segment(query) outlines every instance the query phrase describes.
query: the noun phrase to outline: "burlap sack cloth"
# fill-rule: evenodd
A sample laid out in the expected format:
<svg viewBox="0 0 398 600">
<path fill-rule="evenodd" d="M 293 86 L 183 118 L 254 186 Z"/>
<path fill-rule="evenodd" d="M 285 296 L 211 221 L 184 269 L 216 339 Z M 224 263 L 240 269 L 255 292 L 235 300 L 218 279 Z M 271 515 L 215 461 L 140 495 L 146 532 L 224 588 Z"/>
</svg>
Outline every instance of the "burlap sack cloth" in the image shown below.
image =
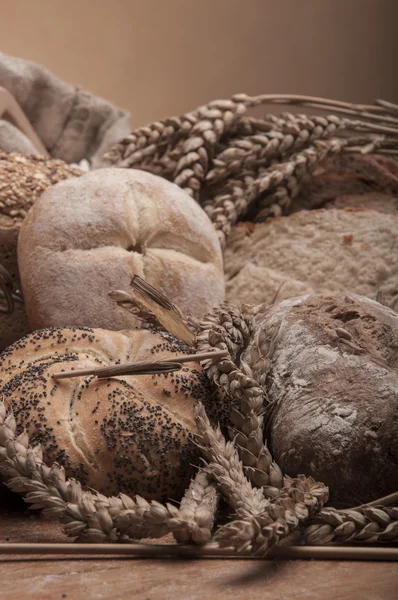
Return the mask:
<svg viewBox="0 0 398 600">
<path fill-rule="evenodd" d="M 78 162 L 84 158 L 89 159 L 93 168 L 102 166 L 102 158 L 107 148 L 131 132 L 131 117 L 129 112 L 115 106 L 109 102 L 77 86 L 63 81 L 44 67 L 33 62 L 10 56 L 0 52 L 0 85 L 9 90 L 19 104 L 51 156 L 69 163 Z M 8 152 L 15 151 L 37 154 L 37 152 L 27 138 L 11 124 L 0 119 L 0 148 Z"/>
<path fill-rule="evenodd" d="M 9 56 L 0 52 L 0 86 L 8 90 L 21 108 L 52 159 L 60 159 L 68 163 L 78 163 L 83 159 L 89 159 L 91 169 L 103 166 L 102 157 L 108 148 L 131 132 L 130 113 L 79 87 L 63 81 L 44 67 L 33 62 Z M 38 151 L 29 138 L 5 118 L 0 118 L 0 149 L 8 153 L 16 152 L 37 157 L 20 157 L 13 155 L 0 157 L 10 166 L 14 160 L 15 168 L 9 171 L 3 166 L 0 184 L 3 190 L 11 187 L 15 170 L 20 172 L 20 184 L 13 193 L 14 201 L 19 192 L 21 200 L 20 205 L 26 210 L 44 188 L 66 177 L 81 174 L 65 164 L 38 157 Z M 5 207 L 0 204 L 0 262 L 9 271 L 15 288 L 20 288 L 17 263 L 16 247 L 21 217 L 12 212 L 20 207 L 9 205 L 7 196 Z M 1 314 L 0 351 L 30 330 L 23 305 L 18 303 L 12 316 Z M 27 192 L 27 197 L 22 193 L 25 184 Z M 5 305 L 0 300 L 0 307 Z"/>
</svg>

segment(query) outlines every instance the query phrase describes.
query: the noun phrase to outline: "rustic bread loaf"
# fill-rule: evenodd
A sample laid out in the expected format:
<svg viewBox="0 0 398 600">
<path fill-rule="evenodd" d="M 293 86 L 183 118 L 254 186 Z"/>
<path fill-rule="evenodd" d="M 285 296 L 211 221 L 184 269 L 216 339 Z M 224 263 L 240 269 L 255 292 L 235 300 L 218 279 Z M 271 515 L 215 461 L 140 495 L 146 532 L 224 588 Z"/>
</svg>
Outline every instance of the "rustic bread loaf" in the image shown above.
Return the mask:
<svg viewBox="0 0 398 600">
<path fill-rule="evenodd" d="M 42 158 L 14 153 L 7 153 L 0 150 L 0 262 L 9 272 L 12 276 L 15 288 L 21 288 L 17 260 L 17 241 L 21 224 L 29 209 L 45 189 L 54 184 L 69 177 L 75 177 L 81 174 L 80 170 L 70 166 L 60 160 Z M 28 319 L 23 305 L 17 304 L 12 315 L 0 314 L 0 351 L 29 331 Z"/>
<path fill-rule="evenodd" d="M 293 202 L 291 212 L 296 212 L 300 210 L 307 210 L 323 208 L 329 209 L 334 208 L 366 208 L 394 214 L 398 214 L 398 183 L 396 191 L 382 191 L 373 189 L 359 178 L 356 174 L 352 175 L 344 173 L 325 173 L 313 178 L 302 192 Z"/>
<path fill-rule="evenodd" d="M 284 301 L 258 313 L 252 325 L 255 333 L 242 359 L 249 362 L 257 379 L 263 374 L 264 356 L 269 360 L 266 382 L 266 431 L 272 454 L 284 472 L 292 476 L 304 473 L 330 486 L 330 500 L 338 505 L 354 506 L 396 491 L 398 487 L 398 438 L 397 434 L 398 410 L 398 313 L 374 301 L 353 295 L 333 295 L 329 296 L 306 296 Z M 252 356 L 259 356 L 258 364 L 251 362 Z"/>
<path fill-rule="evenodd" d="M 43 444 L 45 461 L 50 464 L 55 461 L 64 466 L 67 474 L 106 494 L 128 493 L 161 500 L 180 496 L 190 479 L 191 465 L 198 462 L 197 450 L 191 439 L 194 429 L 194 405 L 199 398 L 216 420 L 222 420 L 222 407 L 216 402 L 210 390 L 207 378 L 197 362 L 186 363 L 181 370 L 171 374 L 114 377 L 108 380 L 90 377 L 54 380 L 51 374 L 64 370 L 74 370 L 146 360 L 150 360 L 187 353 L 187 347 L 170 335 L 141 330 L 126 332 L 115 332 L 85 328 L 65 328 L 36 331 L 9 347 L 0 357 L 0 396 L 13 410 L 20 430 L 26 428 L 32 444 Z"/>
<path fill-rule="evenodd" d="M 324 204 L 325 209 L 340 208 L 362 208 L 371 209 L 386 213 L 398 215 L 398 195 L 394 196 L 390 194 L 379 192 L 368 192 L 361 194 L 340 194 Z"/>
<path fill-rule="evenodd" d="M 232 301 L 253 304 L 268 303 L 272 301 L 281 284 L 279 299 L 287 298 L 307 293 L 351 292 L 374 298 L 381 289 L 385 302 L 391 304 L 398 298 L 398 215 L 386 214 L 374 210 L 352 209 L 323 209 L 311 211 L 302 211 L 286 217 L 276 218 L 265 223 L 253 225 L 243 224 L 236 228 L 225 253 L 225 265 L 227 298 Z"/>
<path fill-rule="evenodd" d="M 35 329 L 50 326 L 78 325 L 100 327 L 114 330 L 127 328 L 137 325 L 136 318 L 109 300 L 108 291 L 116 289 L 128 291 L 133 274 L 139 275 L 174 302 L 186 313 L 201 316 L 224 299 L 224 288 L 222 256 L 216 232 L 204 211 L 179 187 L 161 178 L 143 171 L 111 168 L 90 172 L 77 179 L 63 182 L 44 193 L 29 213 L 23 224 L 19 238 L 18 259 L 24 295 L 30 324 Z"/>
<path fill-rule="evenodd" d="M 398 213 L 398 162 L 392 158 L 380 156 L 341 154 L 331 157 L 310 176 L 305 178 L 299 194 L 293 201 L 292 211 L 321 208 L 343 208 L 347 207 L 372 208 L 385 212 Z"/>
</svg>

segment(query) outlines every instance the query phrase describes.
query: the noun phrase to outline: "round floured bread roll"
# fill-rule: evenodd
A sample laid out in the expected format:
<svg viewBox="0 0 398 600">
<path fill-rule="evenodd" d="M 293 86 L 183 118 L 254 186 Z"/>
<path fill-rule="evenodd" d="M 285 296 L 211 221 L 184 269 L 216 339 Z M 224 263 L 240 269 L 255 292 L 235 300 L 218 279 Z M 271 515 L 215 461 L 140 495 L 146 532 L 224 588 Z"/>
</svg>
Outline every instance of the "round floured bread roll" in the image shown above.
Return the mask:
<svg viewBox="0 0 398 600">
<path fill-rule="evenodd" d="M 136 319 L 109 299 L 108 291 L 118 289 L 129 292 L 132 275 L 137 274 L 163 293 L 186 313 L 201 316 L 224 299 L 224 289 L 222 256 L 216 232 L 204 211 L 182 189 L 166 180 L 143 171 L 110 168 L 91 172 L 78 179 L 63 182 L 42 195 L 25 220 L 19 236 L 18 259 L 30 325 L 35 329 L 51 326 L 78 325 L 118 330 L 138 325 Z"/>
<path fill-rule="evenodd" d="M 16 290 L 21 288 L 17 259 L 17 242 L 21 225 L 29 209 L 46 188 L 64 179 L 81 175 L 82 171 L 77 168 L 69 166 L 61 160 L 51 159 L 20 154 L 15 152 L 9 153 L 0 150 L 0 263 L 7 269 L 11 276 Z M 30 331 L 27 315 L 23 304 L 16 303 L 14 313 L 10 315 L 0 314 L 0 351 Z"/>
<path fill-rule="evenodd" d="M 337 505 L 354 506 L 380 497 L 398 490 L 398 313 L 374 301 L 354 295 L 333 295 L 329 296 L 306 296 L 284 301 L 267 309 L 259 311 L 252 324 L 255 334 L 243 357 L 252 366 L 257 380 L 264 372 L 264 355 L 269 361 L 265 385 L 268 403 L 266 418 L 266 432 L 273 456 L 283 471 L 292 476 L 303 473 L 323 482 L 330 487 L 330 500 Z M 260 347 L 258 364 L 253 365 L 249 358 L 257 353 Z"/>
<path fill-rule="evenodd" d="M 374 210 L 356 209 L 322 209 L 311 211 L 302 211 L 286 217 L 276 218 L 261 224 L 243 223 L 235 229 L 225 253 L 225 264 L 227 299 L 236 302 L 254 304 L 271 303 L 278 291 L 278 299 L 290 298 L 307 293 L 352 292 L 375 299 L 378 292 L 382 292 L 385 303 L 392 305 L 398 298 L 398 214 L 386 214 Z"/>
<path fill-rule="evenodd" d="M 140 330 L 125 332 L 115 332 L 85 328 L 54 329 L 39 330 L 16 342 L 0 355 L 0 396 L 8 407 L 12 407 L 19 429 L 27 428 L 31 444 L 40 443 L 44 449 L 44 459 L 49 465 L 55 461 L 64 466 L 67 474 L 105 494 L 138 494 L 150 499 L 164 500 L 181 496 L 190 479 L 191 465 L 199 463 L 198 452 L 191 439 L 194 431 L 194 404 L 201 399 L 209 413 L 218 421 L 223 419 L 223 408 L 211 392 L 207 378 L 197 362 L 186 363 L 178 372 L 158 375 L 120 376 L 109 379 L 98 379 L 93 376 L 53 380 L 52 373 L 116 364 L 156 359 L 188 353 L 188 348 L 169 334 Z"/>
</svg>

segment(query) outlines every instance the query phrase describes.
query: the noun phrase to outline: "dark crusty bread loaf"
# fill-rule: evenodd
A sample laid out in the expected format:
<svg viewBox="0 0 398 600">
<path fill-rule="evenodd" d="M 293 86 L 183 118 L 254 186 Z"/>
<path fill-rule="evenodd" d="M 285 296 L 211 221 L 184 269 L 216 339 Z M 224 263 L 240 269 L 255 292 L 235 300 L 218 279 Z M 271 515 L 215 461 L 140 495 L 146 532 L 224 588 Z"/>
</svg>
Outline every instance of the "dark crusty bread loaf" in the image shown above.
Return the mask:
<svg viewBox="0 0 398 600">
<path fill-rule="evenodd" d="M 259 355 L 258 365 L 250 363 L 256 378 L 262 375 L 264 356 L 269 363 L 266 375 L 266 431 L 273 455 L 283 471 L 292 476 L 303 473 L 312 476 L 330 487 L 330 498 L 333 503 L 348 506 L 354 506 L 396 491 L 398 487 L 398 438 L 397 433 L 398 411 L 398 313 L 374 301 L 359 296 L 334 294 L 329 296 L 305 296 L 284 301 L 259 312 L 253 323 L 254 335 L 243 359 L 248 360 L 248 355 Z"/>
</svg>

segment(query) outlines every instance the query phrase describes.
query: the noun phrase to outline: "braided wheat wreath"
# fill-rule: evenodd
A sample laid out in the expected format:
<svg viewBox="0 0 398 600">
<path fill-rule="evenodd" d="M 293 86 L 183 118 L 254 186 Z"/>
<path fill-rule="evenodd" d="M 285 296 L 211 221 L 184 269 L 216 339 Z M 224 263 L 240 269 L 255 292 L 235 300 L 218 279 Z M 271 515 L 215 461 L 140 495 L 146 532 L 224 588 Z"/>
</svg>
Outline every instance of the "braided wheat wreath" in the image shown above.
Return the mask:
<svg viewBox="0 0 398 600">
<path fill-rule="evenodd" d="M 292 337 L 313 355 L 307 357 L 307 376 L 320 379 L 339 372 L 341 389 L 363 370 L 368 371 L 374 381 L 374 388 L 367 391 L 380 403 L 375 406 L 378 418 L 383 418 L 387 429 L 380 435 L 379 451 L 386 453 L 372 464 L 372 454 L 378 444 L 356 448 L 361 430 L 372 424 L 361 421 L 357 433 L 353 433 L 351 447 L 345 443 L 347 455 L 341 460 L 333 449 L 333 436 L 328 438 L 330 426 L 314 438 L 314 446 L 329 445 L 306 465 L 307 470 L 328 474 L 325 456 L 334 462 L 333 476 L 337 477 L 352 466 L 352 472 L 344 483 L 356 499 L 366 492 L 363 485 L 377 477 L 377 470 L 384 468 L 379 485 L 369 489 L 367 495 L 390 491 L 398 486 L 395 460 L 388 457 L 397 452 L 391 427 L 397 416 L 396 395 L 397 390 L 395 356 L 382 342 L 388 338 L 393 349 L 398 341 L 398 316 L 391 310 L 361 297 L 299 297 L 271 307 L 259 307 L 243 313 L 231 304 L 222 305 L 199 323 L 187 318 L 180 326 L 182 331 L 194 330 L 192 345 L 201 353 L 216 349 L 223 351 L 227 356 L 209 359 L 202 363 L 209 379 L 217 388 L 223 405 L 229 402 L 231 424 L 228 442 L 219 427 L 213 429 L 202 403 L 198 401 L 195 411 L 197 443 L 206 463 L 191 482 L 179 506 L 126 496 L 110 497 L 85 489 L 75 479 L 66 479 L 64 468 L 55 463 L 51 467 L 44 464 L 41 446 L 31 447 L 26 432 L 18 434 L 15 418 L 2 404 L 0 411 L 0 469 L 10 488 L 25 495 L 25 499 L 34 508 L 42 508 L 47 515 L 60 517 L 65 526 L 65 532 L 81 541 L 125 541 L 147 537 L 160 537 L 171 531 L 178 541 L 191 541 L 201 544 L 214 540 L 221 546 L 263 554 L 294 532 L 301 532 L 309 544 L 324 544 L 332 541 L 391 542 L 398 539 L 398 507 L 382 505 L 397 500 L 397 494 L 348 510 L 322 507 L 328 499 L 328 488 L 311 477 L 293 473 L 297 455 L 305 460 L 302 429 L 294 426 L 295 413 L 286 419 L 295 446 L 290 447 L 284 431 L 279 445 L 275 438 L 279 428 L 278 413 L 286 425 L 284 401 L 291 402 L 289 387 L 305 388 L 303 365 L 297 364 L 298 356 L 285 340 Z M 219 496 L 223 496 L 229 507 L 229 521 L 214 532 Z M 294 453 L 290 465 L 293 477 L 285 476 L 274 459 L 278 455 L 288 466 L 291 449 Z M 360 453 L 361 461 L 371 460 L 362 473 L 356 471 L 355 452 Z M 366 419 L 366 408 L 361 397 L 357 395 L 354 409 Z M 134 298 L 122 298 L 124 308 L 136 310 Z M 263 436 L 264 429 L 271 429 L 271 452 Z M 344 413 L 345 394 L 340 394 L 339 419 Z M 157 310 L 155 315 L 140 315 L 164 323 Z M 290 383 L 282 381 L 290 367 Z M 330 397 L 337 398 L 339 389 L 336 385 Z M 336 364 L 331 368 L 333 352 Z M 365 376 L 365 388 L 371 385 Z M 348 321 L 357 319 L 355 326 Z"/>
</svg>

